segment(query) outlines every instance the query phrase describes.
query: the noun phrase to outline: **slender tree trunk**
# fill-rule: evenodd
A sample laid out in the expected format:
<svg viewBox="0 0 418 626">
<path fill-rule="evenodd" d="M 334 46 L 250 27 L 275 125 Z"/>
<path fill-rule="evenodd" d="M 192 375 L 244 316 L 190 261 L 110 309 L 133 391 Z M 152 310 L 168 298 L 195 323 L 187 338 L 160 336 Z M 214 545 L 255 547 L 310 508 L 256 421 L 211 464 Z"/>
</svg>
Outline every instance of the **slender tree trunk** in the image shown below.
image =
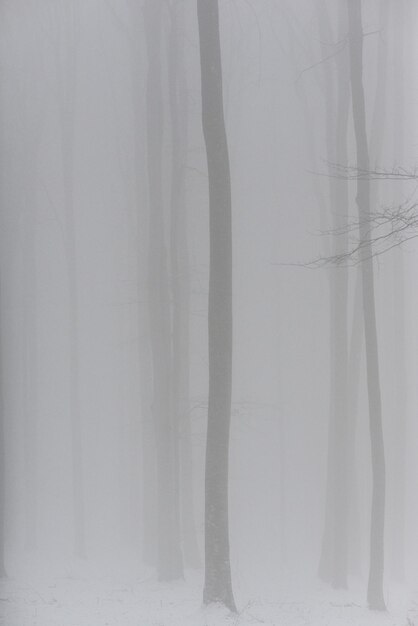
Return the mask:
<svg viewBox="0 0 418 626">
<path fill-rule="evenodd" d="M 386 115 L 386 88 L 388 12 L 389 4 L 388 0 L 382 0 L 380 11 L 380 30 L 378 50 L 377 80 L 374 111 L 370 136 L 370 156 L 373 166 L 378 167 L 382 149 Z M 354 462 L 354 452 L 360 376 L 360 361 L 363 342 L 363 322 L 361 318 L 362 301 L 361 288 L 361 275 L 357 273 L 354 302 L 352 332 L 350 348 L 349 365 L 349 414 L 351 418 L 351 433 L 349 439 L 350 457 Z M 375 180 L 371 186 L 370 206 L 376 209 L 379 201 L 379 183 Z M 352 478 L 352 493 L 351 500 L 355 502 L 355 479 L 356 467 L 352 461 L 350 474 Z M 352 552 L 353 562 L 361 551 L 361 547 L 354 543 Z"/>
<path fill-rule="evenodd" d="M 193 489 L 193 466 L 191 432 L 189 379 L 190 291 L 190 266 L 187 231 L 186 176 L 188 137 L 188 100 L 184 61 L 184 36 L 181 30 L 184 25 L 184 15 L 178 16 L 182 6 L 174 4 L 171 8 L 170 44 L 168 50 L 169 86 L 172 139 L 171 188 L 171 276 L 173 311 L 172 337 L 172 369 L 173 409 L 178 428 L 180 448 L 179 464 L 180 480 L 181 532 L 185 562 L 189 567 L 196 568 L 200 566 L 200 559 L 196 532 Z"/>
<path fill-rule="evenodd" d="M 182 558 L 179 531 L 179 519 L 176 466 L 178 435 L 172 413 L 171 392 L 171 320 L 167 256 L 165 241 L 162 160 L 163 134 L 163 112 L 162 65 L 161 57 L 162 45 L 162 0 L 146 0 L 144 7 L 148 61 L 147 90 L 147 143 L 150 209 L 149 234 L 149 271 L 148 282 L 150 327 L 153 363 L 153 411 L 156 433 L 158 488 L 158 576 L 161 581 L 168 581 L 181 578 L 183 574 Z"/>
<path fill-rule="evenodd" d="M 370 159 L 373 166 L 378 167 L 381 158 L 387 108 L 386 103 L 386 83 L 388 55 L 388 18 L 389 0 L 383 0 L 380 4 L 380 16 L 377 63 L 377 78 L 374 109 L 370 133 Z M 356 428 L 355 421 L 358 409 L 358 400 L 360 376 L 360 366 L 359 368 L 361 346 L 363 345 L 363 322 L 361 318 L 362 299 L 361 290 L 361 275 L 357 274 L 353 316 L 353 323 L 350 354 L 350 401 L 353 405 L 351 411 L 353 418 L 352 444 L 353 448 Z M 379 181 L 373 181 L 370 190 L 370 205 L 374 211 L 378 208 L 379 200 Z M 358 540 L 353 547 L 353 560 L 361 550 Z M 355 479 L 356 467 L 353 466 L 352 471 L 353 479 Z M 355 492 L 352 497 L 355 498 Z"/>
<path fill-rule="evenodd" d="M 209 313 L 209 394 L 205 486 L 205 581 L 203 599 L 206 604 L 219 602 L 236 611 L 232 588 L 229 547 L 228 492 L 229 441 L 231 410 L 232 358 L 232 244 L 231 188 L 228 148 L 223 109 L 222 72 L 218 0 L 197 0 L 201 64 L 202 96 L 202 118 L 207 157 L 209 178 L 210 244 Z"/>
<path fill-rule="evenodd" d="M 368 224 L 370 219 L 370 181 L 365 177 L 357 180 L 357 201 L 359 213 L 360 235 L 362 246 L 362 259 L 363 310 L 365 333 L 367 381 L 369 408 L 372 468 L 373 481 L 370 544 L 370 568 L 368 588 L 368 601 L 371 609 L 385 610 L 383 592 L 385 497 L 385 464 L 382 417 L 378 349 L 375 303 L 372 249 Z M 365 100 L 363 82 L 363 50 L 362 7 L 361 0 L 347 0 L 349 27 L 350 72 L 352 92 L 353 115 L 357 154 L 357 167 L 365 171 L 369 171 L 369 154 L 366 125 Z"/>
</svg>

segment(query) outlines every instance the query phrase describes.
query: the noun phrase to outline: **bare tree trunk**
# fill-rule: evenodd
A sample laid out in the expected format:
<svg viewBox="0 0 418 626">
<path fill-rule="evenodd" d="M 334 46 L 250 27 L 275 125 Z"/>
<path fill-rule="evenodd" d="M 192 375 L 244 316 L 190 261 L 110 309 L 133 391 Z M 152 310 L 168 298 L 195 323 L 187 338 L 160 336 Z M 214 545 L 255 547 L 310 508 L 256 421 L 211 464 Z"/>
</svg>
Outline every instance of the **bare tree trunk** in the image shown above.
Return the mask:
<svg viewBox="0 0 418 626">
<path fill-rule="evenodd" d="M 371 609 L 386 610 L 383 593 L 384 553 L 385 489 L 385 464 L 382 417 L 376 320 L 372 247 L 368 226 L 370 218 L 370 181 L 365 177 L 357 180 L 357 199 L 362 247 L 362 259 L 363 311 L 365 332 L 367 379 L 369 406 L 371 448 L 373 481 L 370 544 L 370 568 L 368 588 L 368 601 Z M 350 71 L 352 92 L 353 114 L 357 154 L 357 167 L 365 171 L 369 171 L 369 154 L 366 125 L 365 100 L 363 82 L 363 38 L 361 0 L 347 0 L 349 28 Z"/>
<path fill-rule="evenodd" d="M 355 487 L 355 479 L 356 467 L 354 463 L 354 453 L 360 377 L 360 363 L 363 341 L 363 332 L 361 282 L 361 275 L 357 273 L 354 302 L 352 332 L 349 356 L 349 413 L 351 420 L 351 426 L 349 438 L 351 465 L 350 473 L 352 485 L 351 499 L 354 503 L 356 498 Z M 373 166 L 378 167 L 382 149 L 383 131 L 385 127 L 386 109 L 386 83 L 388 10 L 389 4 L 388 0 L 384 0 L 381 4 L 380 13 L 380 30 L 378 52 L 377 80 L 374 111 L 370 136 L 370 156 Z M 379 181 L 374 181 L 371 187 L 370 206 L 376 208 L 379 201 Z M 358 556 L 361 551 L 358 541 L 354 541 L 352 547 L 352 561 L 359 560 Z M 353 511 L 352 522 L 355 527 L 355 511 Z"/>
<path fill-rule="evenodd" d="M 147 141 L 150 211 L 149 234 L 149 273 L 148 282 L 150 327 L 153 363 L 153 411 L 156 433 L 158 485 L 158 575 L 160 580 L 169 581 L 182 577 L 183 570 L 179 531 L 179 518 L 176 467 L 178 436 L 172 412 L 171 395 L 171 318 L 167 255 L 165 242 L 162 161 L 163 129 L 163 102 L 161 53 L 162 45 L 162 0 L 146 0 L 144 7 L 148 58 L 147 93 Z"/>
<path fill-rule="evenodd" d="M 218 0 L 197 0 L 201 64 L 202 100 L 202 118 L 207 157 L 209 178 L 210 244 L 209 315 L 209 392 L 205 487 L 205 583 L 203 597 L 205 604 L 219 602 L 236 611 L 231 579 L 228 510 L 229 439 L 231 411 L 232 360 L 232 232 L 230 166 L 223 108 L 222 73 Z"/>
<path fill-rule="evenodd" d="M 185 562 L 189 567 L 196 568 L 200 566 L 200 559 L 196 532 L 193 487 L 193 466 L 191 432 L 189 377 L 190 293 L 190 266 L 187 231 L 186 176 L 188 137 L 188 99 L 184 60 L 184 35 L 181 30 L 184 25 L 184 15 L 178 16 L 182 5 L 173 4 L 171 8 L 170 42 L 168 50 L 169 85 L 172 140 L 171 187 L 171 279 L 173 308 L 172 313 L 172 377 L 173 409 L 180 439 L 179 469 L 180 473 L 181 532 Z"/>
</svg>

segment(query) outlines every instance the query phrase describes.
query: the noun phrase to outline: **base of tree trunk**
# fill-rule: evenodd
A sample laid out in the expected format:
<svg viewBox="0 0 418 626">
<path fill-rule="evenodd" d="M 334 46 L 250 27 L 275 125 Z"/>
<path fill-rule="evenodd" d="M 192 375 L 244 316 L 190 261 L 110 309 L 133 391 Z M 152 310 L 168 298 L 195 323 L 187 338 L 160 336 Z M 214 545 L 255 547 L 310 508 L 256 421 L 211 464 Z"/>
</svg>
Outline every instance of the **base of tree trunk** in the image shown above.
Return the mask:
<svg viewBox="0 0 418 626">
<path fill-rule="evenodd" d="M 232 594 L 227 593 L 213 593 L 213 591 L 208 589 L 205 586 L 203 594 L 203 603 L 205 606 L 217 604 L 225 607 L 233 613 L 237 613 L 237 609 Z"/>
<path fill-rule="evenodd" d="M 369 591 L 368 594 L 368 605 L 370 610 L 384 612 L 387 610 L 385 602 L 383 596 L 379 593 L 374 593 Z"/>
</svg>

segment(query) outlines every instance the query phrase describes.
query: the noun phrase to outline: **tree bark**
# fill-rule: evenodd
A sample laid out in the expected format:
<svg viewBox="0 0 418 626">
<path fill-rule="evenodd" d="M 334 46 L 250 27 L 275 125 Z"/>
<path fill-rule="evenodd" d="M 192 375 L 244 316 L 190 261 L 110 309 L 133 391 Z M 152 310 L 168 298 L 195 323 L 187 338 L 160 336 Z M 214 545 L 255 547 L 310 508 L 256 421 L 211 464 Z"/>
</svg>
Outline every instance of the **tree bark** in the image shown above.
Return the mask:
<svg viewBox="0 0 418 626">
<path fill-rule="evenodd" d="M 369 410 L 372 468 L 372 501 L 370 543 L 370 567 L 368 587 L 368 601 L 371 609 L 385 610 L 383 591 L 384 557 L 385 487 L 385 463 L 382 416 L 378 348 L 376 321 L 372 248 L 368 224 L 370 219 L 370 181 L 365 177 L 357 180 L 357 200 L 362 248 L 361 259 L 363 298 L 363 312 L 365 332 L 367 380 Z M 357 157 L 357 167 L 365 171 L 369 171 L 369 154 L 366 125 L 365 99 L 363 81 L 363 38 L 361 0 L 347 0 L 349 28 L 350 74 L 351 79 L 353 112 Z"/>
<path fill-rule="evenodd" d="M 209 179 L 210 248 L 209 309 L 209 393 L 205 480 L 205 581 L 203 597 L 204 603 L 222 603 L 232 610 L 236 610 L 232 589 L 229 540 L 228 501 L 229 440 L 231 411 L 232 361 L 232 237 L 231 188 L 229 158 L 223 107 L 222 72 L 218 0 L 197 0 L 200 48 L 202 96 L 202 119 L 207 158 Z"/>
</svg>

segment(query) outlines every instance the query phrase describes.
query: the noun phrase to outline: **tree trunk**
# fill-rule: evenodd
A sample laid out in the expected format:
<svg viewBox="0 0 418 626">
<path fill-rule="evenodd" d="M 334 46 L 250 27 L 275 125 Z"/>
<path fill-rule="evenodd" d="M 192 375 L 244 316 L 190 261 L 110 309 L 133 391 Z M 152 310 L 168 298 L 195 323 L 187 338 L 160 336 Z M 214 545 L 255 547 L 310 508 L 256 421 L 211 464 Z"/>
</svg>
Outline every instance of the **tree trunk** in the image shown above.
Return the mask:
<svg viewBox="0 0 418 626">
<path fill-rule="evenodd" d="M 200 559 L 196 532 L 193 487 L 193 466 L 191 432 L 189 377 L 190 293 L 190 266 L 187 231 L 186 180 L 188 137 L 188 97 L 184 63 L 183 36 L 181 30 L 184 25 L 184 15 L 179 16 L 182 7 L 175 4 L 171 8 L 170 41 L 168 51 L 170 106 L 172 138 L 171 189 L 171 279 L 173 308 L 172 313 L 172 389 L 173 409 L 179 435 L 180 452 L 179 461 L 180 480 L 181 532 L 184 556 L 186 564 L 194 569 L 200 566 Z"/>
<path fill-rule="evenodd" d="M 368 601 L 371 609 L 386 610 L 383 593 L 385 500 L 385 464 L 382 417 L 378 349 L 378 341 L 377 337 L 372 250 L 369 231 L 370 211 L 370 182 L 366 176 L 357 180 L 357 201 L 359 214 L 361 247 L 363 302 L 363 311 L 365 332 L 367 383 L 369 407 L 372 471 L 373 480 L 370 543 L 370 568 L 368 588 Z M 362 27 L 361 0 L 347 0 L 349 27 L 350 72 L 352 92 L 353 115 L 357 155 L 357 167 L 364 171 L 369 171 L 369 155 L 366 124 L 365 100 L 363 82 L 363 31 Z"/>
<path fill-rule="evenodd" d="M 206 604 L 219 602 L 236 611 L 232 588 L 229 547 L 228 494 L 229 441 L 231 410 L 232 360 L 232 241 L 231 188 L 229 158 L 223 108 L 222 73 L 218 0 L 197 0 L 201 64 L 202 98 L 202 118 L 207 157 L 209 180 L 210 244 L 209 313 L 209 391 L 205 486 L 205 581 L 203 599 Z"/>
<path fill-rule="evenodd" d="M 171 581 L 182 577 L 183 570 L 179 531 L 179 515 L 176 468 L 178 437 L 171 402 L 171 319 L 167 256 L 165 241 L 162 160 L 163 134 L 163 102 L 161 53 L 162 45 L 162 0 L 146 0 L 144 7 L 148 61 L 147 88 L 147 144 L 150 212 L 149 231 L 149 269 L 148 276 L 149 312 L 153 367 L 153 412 L 156 435 L 158 487 L 157 503 L 158 511 L 158 576 L 161 581 Z"/>
</svg>

